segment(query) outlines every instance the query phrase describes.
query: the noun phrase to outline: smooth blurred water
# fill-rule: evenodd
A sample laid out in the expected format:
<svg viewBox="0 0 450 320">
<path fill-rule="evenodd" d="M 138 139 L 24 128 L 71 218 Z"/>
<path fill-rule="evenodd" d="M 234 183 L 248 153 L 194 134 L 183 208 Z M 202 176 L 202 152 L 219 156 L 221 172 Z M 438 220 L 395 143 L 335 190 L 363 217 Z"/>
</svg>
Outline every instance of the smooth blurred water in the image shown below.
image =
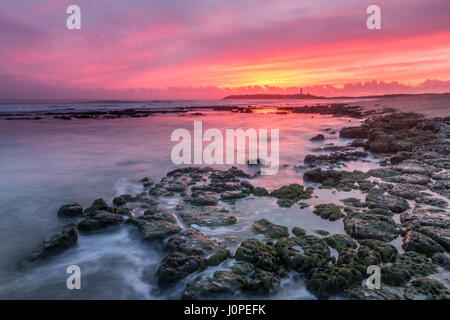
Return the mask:
<svg viewBox="0 0 450 320">
<path fill-rule="evenodd" d="M 12 121 L 0 120 L 0 253 L 0 298 L 144 298 L 162 298 L 156 294 L 152 294 L 152 276 L 143 270 L 155 270 L 161 258 L 157 249 L 144 246 L 130 228 L 126 228 L 92 236 L 82 235 L 77 246 L 26 273 L 17 272 L 16 262 L 27 256 L 48 234 L 58 230 L 69 221 L 57 218 L 56 213 L 60 205 L 73 201 L 80 202 L 85 208 L 95 199 L 101 197 L 110 202 L 114 196 L 127 192 L 137 194 L 141 187 L 138 181 L 145 176 L 158 180 L 175 167 L 170 160 L 170 152 L 175 143 L 170 141 L 172 131 L 179 127 L 193 131 L 193 121 L 203 120 L 203 129 L 218 128 L 224 132 L 228 128 L 280 129 L 280 162 L 283 167 L 277 175 L 257 178 L 252 183 L 272 189 L 293 182 L 301 183 L 302 172 L 296 172 L 292 165 L 301 165 L 303 159 L 312 149 L 328 143 L 346 144 L 335 135 L 328 134 L 322 129 L 356 125 L 359 121 L 328 116 L 293 114 L 241 114 L 225 112 L 207 112 L 204 116 L 157 115 L 153 117 L 134 119 L 95 120 L 91 119 L 66 121 L 50 119 L 38 121 Z M 275 203 L 271 206 L 259 200 L 238 209 L 242 223 L 234 227 L 246 229 L 257 216 L 273 217 L 274 221 L 280 224 L 306 226 L 311 215 L 283 214 Z M 86 274 L 88 285 L 77 293 L 67 290 L 65 286 L 65 268 L 71 264 L 78 264 Z M 220 234 L 219 230 L 205 230 L 206 233 L 219 238 L 234 231 L 230 229 Z M 310 142 L 309 138 L 319 133 L 325 134 L 325 142 Z M 371 162 L 359 165 L 371 167 Z"/>
</svg>

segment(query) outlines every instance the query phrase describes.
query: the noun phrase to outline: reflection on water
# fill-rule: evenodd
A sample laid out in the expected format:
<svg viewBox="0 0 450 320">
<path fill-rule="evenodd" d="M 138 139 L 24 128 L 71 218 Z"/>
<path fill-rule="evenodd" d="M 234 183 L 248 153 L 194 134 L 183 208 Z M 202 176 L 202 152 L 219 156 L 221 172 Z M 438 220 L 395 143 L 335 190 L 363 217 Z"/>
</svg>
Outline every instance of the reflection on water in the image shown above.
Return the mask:
<svg viewBox="0 0 450 320">
<path fill-rule="evenodd" d="M 15 267 L 16 262 L 30 253 L 49 233 L 59 229 L 67 221 L 57 218 L 56 212 L 61 204 L 78 200 L 85 208 L 95 199 L 101 197 L 110 202 L 114 196 L 124 193 L 137 193 L 142 189 L 137 181 L 146 176 L 158 181 L 170 170 L 177 167 L 170 162 L 170 152 L 175 143 L 170 142 L 171 132 L 177 128 L 193 129 L 193 120 L 202 120 L 204 129 L 217 128 L 223 131 L 228 128 L 280 129 L 280 169 L 277 175 L 260 177 L 252 180 L 253 184 L 273 189 L 289 183 L 302 183 L 303 172 L 294 170 L 293 165 L 302 165 L 303 158 L 315 148 L 331 143 L 342 145 L 346 143 L 323 129 L 359 124 L 355 120 L 316 115 L 288 114 L 243 114 L 220 112 L 206 112 L 206 116 L 182 117 L 175 115 L 161 115 L 139 119 L 57 121 L 48 119 L 40 121 L 2 121 L 0 127 L 0 203 L 0 256 L 0 298 L 59 298 L 63 299 L 92 298 L 121 298 L 134 299 L 165 298 L 153 286 L 154 272 L 161 258 L 158 250 L 142 245 L 132 230 L 126 228 L 96 235 L 80 237 L 78 245 L 29 272 L 19 274 Z M 201 230 L 213 238 L 223 239 L 228 235 L 237 235 L 242 239 L 256 236 L 249 231 L 253 220 L 263 218 L 290 227 L 301 226 L 313 235 L 313 229 L 325 229 L 332 233 L 343 233 L 342 223 L 332 223 L 312 214 L 312 208 L 301 209 L 296 205 L 288 209 L 279 208 L 273 199 L 257 198 L 238 201 L 231 210 L 240 220 L 233 227 Z M 65 289 L 66 274 L 64 269 L 71 264 L 78 264 L 84 273 L 82 290 L 76 292 Z M 301 287 L 283 289 L 279 297 L 310 297 L 294 274 L 292 282 Z M 349 163 L 349 169 L 367 170 L 375 165 L 372 161 L 365 163 Z M 322 203 L 340 196 L 328 190 L 319 190 Z M 321 132 L 327 139 L 323 142 L 310 142 L 310 138 Z M 172 209 L 176 204 L 175 199 L 166 205 Z M 356 192 L 350 196 L 348 192 L 342 198 L 351 196 L 362 197 Z M 313 198 L 308 203 L 315 204 L 318 200 Z"/>
</svg>

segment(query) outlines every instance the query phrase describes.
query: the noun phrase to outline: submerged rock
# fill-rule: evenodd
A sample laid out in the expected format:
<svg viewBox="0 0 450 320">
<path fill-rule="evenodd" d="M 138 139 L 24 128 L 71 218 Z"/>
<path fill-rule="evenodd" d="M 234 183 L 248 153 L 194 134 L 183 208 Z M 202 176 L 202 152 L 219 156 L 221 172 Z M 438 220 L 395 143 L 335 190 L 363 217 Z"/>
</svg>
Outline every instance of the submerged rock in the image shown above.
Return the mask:
<svg viewBox="0 0 450 320">
<path fill-rule="evenodd" d="M 252 228 L 255 233 L 258 233 L 263 234 L 269 238 L 274 239 L 278 239 L 284 237 L 288 237 L 289 235 L 288 228 L 284 226 L 278 225 L 272 223 L 266 219 L 262 219 L 254 222 Z"/>
<path fill-rule="evenodd" d="M 436 253 L 432 256 L 432 260 L 436 265 L 440 266 L 448 271 L 450 271 L 450 257 L 444 253 Z"/>
<path fill-rule="evenodd" d="M 321 141 L 325 140 L 325 136 L 323 134 L 319 134 L 315 136 L 310 139 L 312 141 Z"/>
<path fill-rule="evenodd" d="M 50 256 L 51 255 L 57 254 L 75 245 L 78 239 L 78 233 L 76 228 L 74 224 L 71 224 L 64 227 L 63 230 L 53 235 L 48 238 L 41 244 L 37 250 L 33 251 L 29 257 L 29 261 L 33 261 Z"/>
<path fill-rule="evenodd" d="M 220 299 L 233 297 L 243 292 L 250 295 L 265 296 L 271 293 L 279 284 L 279 278 L 274 274 L 255 267 L 248 263 L 238 261 L 228 269 L 215 271 L 212 277 L 199 276 L 187 284 L 181 299 Z"/>
<path fill-rule="evenodd" d="M 402 298 L 399 295 L 390 291 L 386 288 L 380 287 L 382 288 L 376 290 L 370 289 L 365 285 L 356 285 L 345 292 L 346 297 L 351 299 L 362 300 L 399 300 Z"/>
<path fill-rule="evenodd" d="M 204 270 L 208 266 L 216 266 L 229 257 L 230 253 L 226 246 L 219 242 L 211 240 L 203 233 L 195 229 L 187 229 L 182 231 L 170 238 L 166 246 L 167 250 L 171 252 L 161 263 L 157 271 L 158 281 L 161 286 L 167 286 L 184 278 L 191 273 Z"/>
<path fill-rule="evenodd" d="M 405 288 L 404 295 L 405 299 L 410 300 L 450 300 L 450 291 L 444 284 L 437 280 L 428 278 L 421 277 L 414 280 L 410 285 Z"/>
</svg>

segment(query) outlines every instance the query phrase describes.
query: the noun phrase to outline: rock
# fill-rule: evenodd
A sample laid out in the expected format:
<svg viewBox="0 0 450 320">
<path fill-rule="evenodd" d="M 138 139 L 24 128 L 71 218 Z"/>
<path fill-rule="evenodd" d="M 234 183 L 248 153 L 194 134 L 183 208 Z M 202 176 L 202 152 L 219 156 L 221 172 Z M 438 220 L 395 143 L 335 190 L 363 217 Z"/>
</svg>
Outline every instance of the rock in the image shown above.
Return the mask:
<svg viewBox="0 0 450 320">
<path fill-rule="evenodd" d="M 355 249 L 357 248 L 357 244 L 352 238 L 347 235 L 341 234 L 335 234 L 328 237 L 324 238 L 323 238 L 329 246 L 335 249 L 339 252 L 340 252 L 344 249 L 350 248 L 351 249 Z"/>
<path fill-rule="evenodd" d="M 342 199 L 340 201 L 344 203 L 345 205 L 350 206 L 362 208 L 367 206 L 367 204 L 362 202 L 359 199 L 352 197 L 348 198 Z"/>
<path fill-rule="evenodd" d="M 94 201 L 91 206 L 84 211 L 83 215 L 86 216 L 95 214 L 98 211 L 107 211 L 111 212 L 111 209 L 106 202 L 106 201 L 101 198 L 99 198 Z"/>
<path fill-rule="evenodd" d="M 363 246 L 365 246 L 379 253 L 382 261 L 386 263 L 394 261 L 398 252 L 396 248 L 391 244 L 387 242 L 379 240 L 371 239 L 362 239 L 358 242 Z"/>
<path fill-rule="evenodd" d="M 256 187 L 253 192 L 254 195 L 259 196 L 268 196 L 269 194 L 269 193 L 265 188 L 261 187 Z"/>
<path fill-rule="evenodd" d="M 189 227 L 193 225 L 203 226 L 210 227 L 214 227 L 232 225 L 237 223 L 237 218 L 231 214 L 228 210 L 223 207 L 214 206 L 210 206 L 194 207 L 189 206 L 179 209 L 179 215 L 183 222 Z"/>
<path fill-rule="evenodd" d="M 284 237 L 288 237 L 289 235 L 288 228 L 284 226 L 278 225 L 272 223 L 266 219 L 260 219 L 262 220 L 255 221 L 252 227 L 253 231 L 257 233 L 263 234 L 269 238 L 274 239 L 278 239 Z"/>
<path fill-rule="evenodd" d="M 63 217 L 61 216 L 70 217 L 78 217 L 82 215 L 83 210 L 82 206 L 78 203 L 72 203 L 70 204 L 62 205 L 59 209 L 57 213 L 58 216 Z"/>
<path fill-rule="evenodd" d="M 398 164 L 408 159 L 405 155 L 400 153 L 401 154 L 397 154 L 390 157 L 390 162 L 393 166 L 394 165 Z"/>
<path fill-rule="evenodd" d="M 350 144 L 351 147 L 359 148 L 357 147 L 366 148 L 367 146 L 367 141 L 365 140 L 357 139 L 353 141 Z"/>
<path fill-rule="evenodd" d="M 203 192 L 193 192 L 190 198 L 185 199 L 193 205 L 204 206 L 211 206 L 217 205 L 218 201 L 216 194 L 212 192 L 208 192 L 207 191 Z"/>
<path fill-rule="evenodd" d="M 157 272 L 158 280 L 159 285 L 164 287 L 172 284 L 182 279 L 193 272 L 200 271 L 206 268 L 206 263 L 204 258 L 199 256 L 193 255 L 187 255 L 180 252 L 176 252 L 169 255 L 163 259 Z"/>
<path fill-rule="evenodd" d="M 264 244 L 260 241 L 256 239 L 248 239 L 241 243 L 235 254 L 235 259 L 248 262 L 261 269 L 266 271 L 273 272 L 277 272 L 280 267 L 275 256 L 275 252 L 272 247 Z"/>
<path fill-rule="evenodd" d="M 440 266 L 448 271 L 450 271 L 450 260 L 449 256 L 444 253 L 436 253 L 432 256 L 432 260 L 436 265 Z"/>
<path fill-rule="evenodd" d="M 381 262 L 381 257 L 379 253 L 365 246 L 360 246 L 357 251 L 353 249 L 347 248 L 343 249 L 339 254 L 339 257 L 336 265 L 349 267 L 354 268 L 361 272 L 361 274 L 366 274 L 367 267 L 371 265 L 379 265 Z"/>
<path fill-rule="evenodd" d="M 401 223 L 407 228 L 413 229 L 417 229 L 423 226 L 429 226 L 446 229 L 450 228 L 450 217 L 447 211 L 441 209 L 421 208 L 417 208 L 410 212 L 405 212 L 401 214 L 400 219 Z"/>
<path fill-rule="evenodd" d="M 330 204 L 320 204 L 315 206 L 315 211 L 314 209 L 313 213 L 320 216 L 321 218 L 333 221 L 337 220 L 343 217 L 344 215 L 341 210 L 343 208 L 340 206 L 338 206 L 332 203 L 328 203 Z"/>
<path fill-rule="evenodd" d="M 388 285 L 397 286 L 401 286 L 413 276 L 427 276 L 438 271 L 436 267 L 425 255 L 411 251 L 399 255 L 397 255 L 395 262 L 391 265 L 385 265 L 381 267 L 381 281 Z"/>
<path fill-rule="evenodd" d="M 96 211 L 96 213 L 82 220 L 78 225 L 78 229 L 81 231 L 92 231 L 112 226 L 116 226 L 123 222 L 123 218 L 120 214 L 116 214 L 105 211 Z"/>
<path fill-rule="evenodd" d="M 325 241 L 317 237 L 310 235 L 291 238 L 283 238 L 278 241 L 275 246 L 276 251 L 285 265 L 290 269 L 300 272 L 308 272 L 315 268 L 325 265 L 330 259 L 330 251 Z"/>
<path fill-rule="evenodd" d="M 195 229 L 186 229 L 171 237 L 168 242 L 166 248 L 173 253 L 180 252 L 189 255 L 194 255 L 203 257 L 207 265 L 216 266 L 229 257 L 230 253 L 229 249 L 221 243 L 210 239 L 203 233 Z"/>
<path fill-rule="evenodd" d="M 344 220 L 344 225 L 345 231 L 355 239 L 374 239 L 386 241 L 391 241 L 397 237 L 399 233 L 396 227 L 395 221 L 388 217 L 380 215 L 357 215 L 352 217 L 346 217 Z"/>
<path fill-rule="evenodd" d="M 378 178 L 382 178 L 382 179 L 398 175 L 400 174 L 399 172 L 389 168 L 380 168 L 376 169 L 372 169 L 367 172 L 370 176 L 376 177 Z"/>
<path fill-rule="evenodd" d="M 356 161 L 361 158 L 365 158 L 368 157 L 368 153 L 361 151 L 350 151 L 348 152 L 332 152 L 331 154 L 311 155 L 307 155 L 304 159 L 305 165 L 315 166 L 330 165 L 341 165 L 341 162 Z"/>
<path fill-rule="evenodd" d="M 312 141 L 321 141 L 325 140 L 325 138 L 323 134 L 319 134 L 315 136 L 310 139 Z"/>
<path fill-rule="evenodd" d="M 236 294 L 239 290 L 243 288 L 246 283 L 246 281 L 244 277 L 231 271 L 216 271 L 213 275 L 213 277 L 207 277 L 207 278 L 200 276 L 187 284 L 182 296 L 182 299 L 193 300 L 206 299 L 229 298 Z"/>
<path fill-rule="evenodd" d="M 186 191 L 187 187 L 187 185 L 185 182 L 181 181 L 170 182 L 166 189 L 171 192 L 181 193 Z"/>
<path fill-rule="evenodd" d="M 406 251 L 415 251 L 426 255 L 430 257 L 434 254 L 440 252 L 445 252 L 445 249 L 439 244 L 430 238 L 418 232 L 414 231 L 408 231 L 403 241 L 402 247 Z"/>
<path fill-rule="evenodd" d="M 254 192 L 255 188 L 251 183 L 245 180 L 244 180 L 240 182 L 240 186 L 243 193 L 250 194 Z"/>
<path fill-rule="evenodd" d="M 129 194 L 124 194 L 118 197 L 115 197 L 113 200 L 113 204 L 117 206 L 121 206 L 125 204 L 133 199 L 133 196 Z"/>
<path fill-rule="evenodd" d="M 368 181 L 366 181 L 370 176 L 366 173 L 360 171 L 354 170 L 353 172 L 332 170 L 322 170 L 321 168 L 318 168 L 305 172 L 303 178 L 306 181 L 314 182 L 318 183 L 322 183 L 322 188 L 336 188 L 337 190 L 348 191 L 355 189 L 359 189 L 362 184 L 367 183 L 372 184 Z"/>
<path fill-rule="evenodd" d="M 296 200 L 286 199 L 278 199 L 277 202 L 278 205 L 283 208 L 289 208 L 293 206 L 296 202 Z"/>
<path fill-rule="evenodd" d="M 342 293 L 345 290 L 356 284 L 360 283 L 363 279 L 361 272 L 354 268 L 331 265 L 327 265 L 315 271 L 307 285 L 307 289 L 320 299 L 328 299 L 330 296 Z"/>
<path fill-rule="evenodd" d="M 365 126 L 361 126 L 357 127 L 346 127 L 341 129 L 339 135 L 341 138 L 360 139 L 364 139 L 368 138 L 368 128 Z"/>
<path fill-rule="evenodd" d="M 372 189 L 366 197 L 366 201 L 370 209 L 376 208 L 387 209 L 395 213 L 401 213 L 409 209 L 409 203 L 405 200 L 401 198 L 392 195 L 379 193 L 372 193 Z"/>
<path fill-rule="evenodd" d="M 415 279 L 410 285 L 405 288 L 404 295 L 405 299 L 410 300 L 450 300 L 450 291 L 444 284 L 437 280 L 428 278 L 420 277 L 422 278 Z"/>
<path fill-rule="evenodd" d="M 365 285 L 356 285 L 345 292 L 346 297 L 351 299 L 362 300 L 399 300 L 402 298 L 398 294 L 391 292 L 387 289 L 382 287 L 382 288 L 376 290 L 370 289 Z"/>
<path fill-rule="evenodd" d="M 168 237 L 181 231 L 182 229 L 180 226 L 173 222 L 172 217 L 159 217 L 146 216 L 138 218 L 131 218 L 127 221 L 136 225 L 142 236 L 144 240 L 150 241 L 157 240 L 162 240 Z"/>
<path fill-rule="evenodd" d="M 366 214 L 384 215 L 385 216 L 391 217 L 394 215 L 389 210 L 381 208 L 375 208 L 367 211 Z"/>
<path fill-rule="evenodd" d="M 388 182 L 397 183 L 417 184 L 422 185 L 426 185 L 430 183 L 431 183 L 431 181 L 428 177 L 416 174 L 399 174 L 401 175 L 397 175 L 385 178 L 384 180 Z"/>
<path fill-rule="evenodd" d="M 269 196 L 279 199 L 288 200 L 292 200 L 288 203 L 292 203 L 291 205 L 296 202 L 300 200 L 303 200 L 308 199 L 312 197 L 313 189 L 311 188 L 307 188 L 305 189 L 302 185 L 296 184 L 291 184 L 287 186 L 284 186 L 278 189 L 271 192 Z M 284 204 L 284 202 L 281 203 Z"/>
<path fill-rule="evenodd" d="M 313 231 L 317 234 L 322 236 L 326 236 L 330 234 L 328 231 L 320 229 L 314 229 Z"/>
<path fill-rule="evenodd" d="M 246 197 L 250 194 L 239 191 L 228 191 L 221 194 L 221 199 L 224 200 L 232 200 L 241 199 Z"/>
<path fill-rule="evenodd" d="M 424 204 L 441 208 L 446 208 L 448 205 L 447 201 L 442 199 L 436 198 L 426 197 L 428 198 L 420 198 L 415 200 L 417 201 L 415 202 Z"/>
<path fill-rule="evenodd" d="M 43 258 L 60 253 L 65 250 L 75 245 L 78 239 L 78 233 L 76 228 L 74 224 L 71 224 L 64 227 L 63 230 L 53 235 L 48 238 L 41 244 L 37 250 L 33 251 L 29 257 L 29 261 L 34 261 Z"/>
<path fill-rule="evenodd" d="M 428 195 L 422 191 L 426 189 L 426 187 L 421 185 L 413 184 L 398 184 L 392 187 L 392 189 L 388 190 L 389 193 L 395 196 L 410 200 L 416 200 L 424 197 Z"/>
<path fill-rule="evenodd" d="M 298 227 L 294 227 L 292 230 L 292 232 L 295 236 L 300 237 L 306 235 L 306 230 L 302 228 Z"/>
</svg>

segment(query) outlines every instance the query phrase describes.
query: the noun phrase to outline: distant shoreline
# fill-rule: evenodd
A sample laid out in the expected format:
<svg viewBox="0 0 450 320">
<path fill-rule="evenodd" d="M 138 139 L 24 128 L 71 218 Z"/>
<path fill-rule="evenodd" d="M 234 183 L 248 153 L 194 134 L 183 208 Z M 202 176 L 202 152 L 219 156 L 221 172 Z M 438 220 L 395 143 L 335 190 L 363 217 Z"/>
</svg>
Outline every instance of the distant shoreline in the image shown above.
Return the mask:
<svg viewBox="0 0 450 320">
<path fill-rule="evenodd" d="M 229 95 L 221 99 L 224 100 L 266 100 L 271 99 L 282 100 L 286 100 L 303 99 L 307 100 L 312 99 L 362 99 L 385 98 L 389 98 L 404 97 L 413 96 L 446 95 L 450 95 L 450 93 L 425 93 L 421 94 L 386 94 L 380 95 L 358 96 L 342 96 L 332 97 L 316 96 L 309 94 L 295 94 L 287 95 L 277 94 L 262 94 L 240 95 Z"/>
</svg>

